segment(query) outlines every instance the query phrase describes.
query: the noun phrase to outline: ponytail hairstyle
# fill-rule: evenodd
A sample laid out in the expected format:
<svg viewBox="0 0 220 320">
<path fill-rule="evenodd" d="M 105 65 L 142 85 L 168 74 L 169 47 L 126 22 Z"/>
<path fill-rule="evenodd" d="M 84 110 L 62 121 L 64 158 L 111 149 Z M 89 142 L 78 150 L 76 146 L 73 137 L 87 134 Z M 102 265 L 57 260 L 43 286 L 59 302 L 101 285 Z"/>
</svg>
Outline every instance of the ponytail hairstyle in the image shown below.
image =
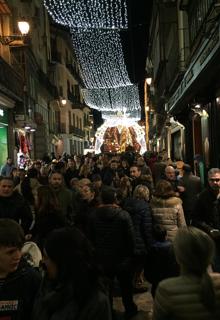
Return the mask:
<svg viewBox="0 0 220 320">
<path fill-rule="evenodd" d="M 208 266 L 212 263 L 215 253 L 215 245 L 213 240 L 204 232 L 194 227 L 183 227 L 178 230 L 174 240 L 174 249 L 177 261 L 183 268 L 188 274 L 192 274 L 201 278 L 201 286 L 200 297 L 202 304 L 211 312 L 215 312 L 216 298 L 213 285 L 212 280 L 207 271 Z"/>
</svg>

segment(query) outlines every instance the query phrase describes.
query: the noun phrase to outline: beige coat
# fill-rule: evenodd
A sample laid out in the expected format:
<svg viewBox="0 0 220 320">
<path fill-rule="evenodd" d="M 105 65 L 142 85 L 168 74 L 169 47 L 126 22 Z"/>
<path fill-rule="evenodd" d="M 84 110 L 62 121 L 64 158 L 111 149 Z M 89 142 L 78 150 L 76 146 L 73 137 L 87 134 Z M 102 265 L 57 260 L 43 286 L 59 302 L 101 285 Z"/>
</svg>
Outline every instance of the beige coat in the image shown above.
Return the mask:
<svg viewBox="0 0 220 320">
<path fill-rule="evenodd" d="M 175 320 L 220 320 L 220 274 L 216 273 L 212 273 L 211 276 L 212 277 L 216 295 L 217 308 L 215 314 L 211 314 L 201 302 L 199 293 L 200 289 L 200 279 L 192 275 L 182 275 L 178 277 L 164 280 L 160 283 L 157 289 L 154 304 L 153 320 Z"/>
<path fill-rule="evenodd" d="M 152 197 L 151 204 L 154 224 L 158 224 L 162 226 L 167 230 L 167 234 L 168 240 L 173 240 L 178 229 L 178 228 L 186 225 L 184 214 L 182 206 L 182 202 L 180 198 L 175 197 L 171 197 L 166 199 L 156 197 Z"/>
</svg>

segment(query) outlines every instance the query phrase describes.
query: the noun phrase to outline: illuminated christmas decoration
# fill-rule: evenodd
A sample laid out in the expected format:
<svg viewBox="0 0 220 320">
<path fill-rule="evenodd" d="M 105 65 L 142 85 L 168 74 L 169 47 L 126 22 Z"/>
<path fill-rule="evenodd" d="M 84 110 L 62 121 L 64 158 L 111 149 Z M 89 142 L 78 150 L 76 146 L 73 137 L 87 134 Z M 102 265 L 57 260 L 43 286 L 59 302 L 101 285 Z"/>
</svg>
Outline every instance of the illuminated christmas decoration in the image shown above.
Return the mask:
<svg viewBox="0 0 220 320">
<path fill-rule="evenodd" d="M 125 64 L 121 42 L 119 32 L 111 30 L 110 31 L 102 30 L 96 30 L 83 32 L 74 30 L 72 30 L 72 34 L 73 44 L 78 62 L 79 63 L 81 76 L 86 88 L 92 89 L 93 88 L 114 88 L 124 86 L 131 85 L 127 70 Z"/>
<path fill-rule="evenodd" d="M 131 119 L 126 118 L 124 115 L 118 115 L 112 118 L 105 121 L 103 125 L 99 127 L 96 133 L 95 153 L 98 154 L 102 152 L 103 150 L 107 152 L 125 152 L 127 147 L 132 147 L 135 151 L 139 151 L 142 154 L 146 152 L 145 133 L 142 127 L 138 125 L 138 123 Z"/>
<path fill-rule="evenodd" d="M 117 88 L 101 89 L 82 89 L 82 92 L 85 103 L 90 107 L 110 114 L 119 111 L 137 115 L 141 109 L 139 98 L 138 85 L 132 85 L 130 86 L 126 86 Z"/>
<path fill-rule="evenodd" d="M 90 29 L 128 29 L 127 4 L 127 0 L 44 0 L 45 6 L 52 17 L 57 23 L 75 28 Z"/>
</svg>

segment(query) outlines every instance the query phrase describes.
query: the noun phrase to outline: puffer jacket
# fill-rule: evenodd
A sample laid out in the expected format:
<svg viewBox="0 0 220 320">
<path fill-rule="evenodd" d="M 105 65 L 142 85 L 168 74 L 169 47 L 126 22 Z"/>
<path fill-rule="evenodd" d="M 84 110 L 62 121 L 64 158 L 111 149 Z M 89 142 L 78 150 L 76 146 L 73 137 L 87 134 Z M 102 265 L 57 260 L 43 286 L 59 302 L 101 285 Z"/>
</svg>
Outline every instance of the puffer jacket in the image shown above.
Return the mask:
<svg viewBox="0 0 220 320">
<path fill-rule="evenodd" d="M 167 234 L 168 240 L 172 241 L 173 240 L 178 229 L 178 228 L 186 225 L 186 223 L 182 206 L 182 201 L 181 199 L 176 197 L 162 198 L 156 197 L 152 197 L 151 204 L 152 211 L 153 217 L 153 222 L 154 224 L 158 224 L 162 226 L 167 230 Z"/>
<path fill-rule="evenodd" d="M 220 274 L 214 273 L 210 274 L 213 281 L 216 297 L 216 312 L 211 314 L 205 306 L 201 302 L 200 296 L 201 282 L 200 278 L 192 275 L 182 275 L 178 277 L 164 280 L 160 283 L 156 292 L 156 296 L 154 304 L 153 320 L 198 320 L 220 320 Z"/>
<path fill-rule="evenodd" d="M 126 199 L 123 207 L 130 215 L 134 226 L 135 238 L 135 254 L 137 255 L 141 255 L 146 254 L 150 247 L 152 243 L 152 215 L 150 207 L 148 203 L 142 199 L 141 199 L 130 198 Z"/>
<path fill-rule="evenodd" d="M 125 263 L 128 260 L 133 256 L 135 244 L 133 223 L 128 213 L 116 205 L 104 205 L 96 209 L 92 214 L 91 220 L 89 226 L 89 237 L 93 244 L 96 250 L 96 255 L 99 263 L 104 266 L 114 266 Z"/>
</svg>

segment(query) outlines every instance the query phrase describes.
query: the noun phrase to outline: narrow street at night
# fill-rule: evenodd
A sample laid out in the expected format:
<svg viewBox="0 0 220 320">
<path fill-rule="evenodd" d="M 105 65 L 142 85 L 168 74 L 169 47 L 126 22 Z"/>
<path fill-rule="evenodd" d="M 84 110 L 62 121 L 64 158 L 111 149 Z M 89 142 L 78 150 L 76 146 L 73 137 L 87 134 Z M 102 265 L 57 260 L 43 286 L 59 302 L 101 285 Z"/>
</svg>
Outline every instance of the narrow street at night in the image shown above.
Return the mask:
<svg viewBox="0 0 220 320">
<path fill-rule="evenodd" d="M 220 320 L 220 76 L 220 0 L 0 0 L 0 320 Z"/>
</svg>

